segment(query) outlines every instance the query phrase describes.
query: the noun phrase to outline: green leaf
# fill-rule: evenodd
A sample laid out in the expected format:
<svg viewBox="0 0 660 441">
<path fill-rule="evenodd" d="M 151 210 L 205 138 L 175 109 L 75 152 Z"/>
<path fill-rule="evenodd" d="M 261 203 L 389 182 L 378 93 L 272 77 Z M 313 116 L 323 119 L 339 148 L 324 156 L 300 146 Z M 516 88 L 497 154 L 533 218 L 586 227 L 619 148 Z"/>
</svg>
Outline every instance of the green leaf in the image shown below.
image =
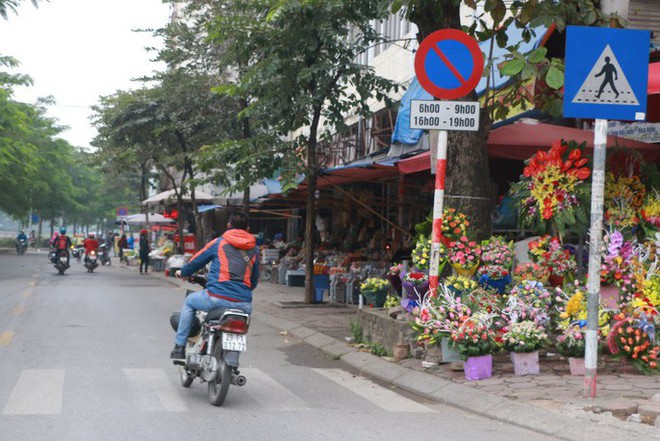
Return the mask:
<svg viewBox="0 0 660 441">
<path fill-rule="evenodd" d="M 546 82 L 548 85 L 550 87 L 557 90 L 561 88 L 564 84 L 564 73 L 556 67 L 552 66 L 548 69 L 546 76 Z"/>
<path fill-rule="evenodd" d="M 539 47 L 529 54 L 528 58 L 529 62 L 534 63 L 538 63 L 542 61 L 545 57 L 547 53 L 547 48 L 545 47 Z"/>
<path fill-rule="evenodd" d="M 508 76 L 512 76 L 516 75 L 521 72 L 525 65 L 525 61 L 521 59 L 515 59 L 508 61 L 502 66 L 501 71 L 502 74 Z"/>
</svg>

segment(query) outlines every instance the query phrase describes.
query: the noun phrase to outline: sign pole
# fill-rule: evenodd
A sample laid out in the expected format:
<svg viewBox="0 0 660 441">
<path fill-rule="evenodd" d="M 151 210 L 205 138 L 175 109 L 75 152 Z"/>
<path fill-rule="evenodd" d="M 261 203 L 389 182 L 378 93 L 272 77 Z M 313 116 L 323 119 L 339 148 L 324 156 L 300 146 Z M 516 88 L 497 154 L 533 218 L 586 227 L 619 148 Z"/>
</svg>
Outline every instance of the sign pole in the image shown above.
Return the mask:
<svg viewBox="0 0 660 441">
<path fill-rule="evenodd" d="M 601 243 L 603 215 L 607 129 L 607 119 L 596 119 L 594 133 L 594 151 L 591 202 L 591 221 L 589 241 L 589 253 L 587 294 L 587 323 L 586 338 L 584 390 L 585 397 L 596 398 L 597 373 L 598 331 L 600 292 L 600 285 Z"/>
<path fill-rule="evenodd" d="M 432 237 L 429 276 L 429 283 L 430 291 L 432 296 L 436 295 L 439 278 L 440 252 L 442 237 L 442 223 L 446 169 L 447 147 L 448 132 L 445 130 L 439 130 L 438 135 L 435 188 L 434 195 Z"/>
</svg>

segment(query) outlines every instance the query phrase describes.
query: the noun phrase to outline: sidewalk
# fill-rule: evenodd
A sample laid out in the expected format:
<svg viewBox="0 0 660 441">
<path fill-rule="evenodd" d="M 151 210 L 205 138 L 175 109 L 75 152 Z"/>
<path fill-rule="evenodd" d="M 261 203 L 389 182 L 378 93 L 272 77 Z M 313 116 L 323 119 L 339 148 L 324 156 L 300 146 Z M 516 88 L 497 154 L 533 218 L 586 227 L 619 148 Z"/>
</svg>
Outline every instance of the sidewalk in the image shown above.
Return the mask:
<svg viewBox="0 0 660 441">
<path fill-rule="evenodd" d="M 660 439 L 660 417 L 656 425 L 656 418 L 660 413 L 660 379 L 641 375 L 613 361 L 599 367 L 598 397 L 592 400 L 583 398 L 583 377 L 569 375 L 567 361 L 557 357 L 543 360 L 540 376 L 514 376 L 510 360 L 502 353 L 494 357 L 494 370 L 492 378 L 480 381 L 465 381 L 462 372 L 452 371 L 447 364 L 427 369 L 421 366 L 421 360 L 412 358 L 396 363 L 349 346 L 345 338 L 351 335 L 351 322 L 356 316 L 356 306 L 339 304 L 303 305 L 304 288 L 286 286 L 263 281 L 255 291 L 253 318 L 277 329 L 284 335 L 302 340 L 319 349 L 330 357 L 339 359 L 367 375 L 421 396 L 497 420 L 527 428 L 562 439 L 575 440 L 630 440 L 639 438 Z M 191 286 L 187 282 L 151 272 L 148 276 L 162 278 L 185 289 Z M 625 421 L 629 414 L 638 414 L 647 424 Z M 121 266 L 126 269 L 138 271 L 136 267 Z M 655 394 L 657 402 L 650 400 Z"/>
</svg>

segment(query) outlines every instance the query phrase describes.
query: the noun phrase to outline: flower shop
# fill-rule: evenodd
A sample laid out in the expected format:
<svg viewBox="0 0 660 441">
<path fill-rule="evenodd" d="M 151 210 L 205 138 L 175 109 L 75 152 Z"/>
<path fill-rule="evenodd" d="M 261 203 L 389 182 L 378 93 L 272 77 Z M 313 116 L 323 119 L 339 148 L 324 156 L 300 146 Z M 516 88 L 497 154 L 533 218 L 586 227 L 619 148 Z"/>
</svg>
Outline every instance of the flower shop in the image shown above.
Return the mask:
<svg viewBox="0 0 660 441">
<path fill-rule="evenodd" d="M 506 375 L 537 375 L 562 362 L 572 375 L 583 375 L 587 316 L 587 275 L 588 250 L 580 242 L 588 230 L 590 212 L 591 158 L 585 154 L 584 144 L 557 140 L 548 151 L 539 151 L 527 160 L 520 179 L 511 185 L 509 194 L 515 201 L 520 224 L 537 235 L 516 244 L 499 235 L 477 241 L 466 215 L 452 208 L 445 208 L 443 216 L 439 287 L 436 292 L 430 292 L 428 279 L 431 243 L 428 232 L 418 229 L 410 265 L 394 264 L 384 276 L 364 278 L 360 287 L 366 307 L 382 310 L 408 325 L 407 338 L 392 347 L 405 343 L 412 357 L 421 358 L 423 367 L 430 368 L 442 363 L 461 361 L 465 380 L 477 380 L 490 377 L 494 371 Z M 634 152 L 621 149 L 609 149 L 605 187 L 603 244 L 601 253 L 598 364 L 614 372 L 618 370 L 649 375 L 659 373 L 658 360 L 660 347 L 655 331 L 660 325 L 660 195 L 657 190 L 660 177 L 656 165 L 646 163 Z"/>
</svg>

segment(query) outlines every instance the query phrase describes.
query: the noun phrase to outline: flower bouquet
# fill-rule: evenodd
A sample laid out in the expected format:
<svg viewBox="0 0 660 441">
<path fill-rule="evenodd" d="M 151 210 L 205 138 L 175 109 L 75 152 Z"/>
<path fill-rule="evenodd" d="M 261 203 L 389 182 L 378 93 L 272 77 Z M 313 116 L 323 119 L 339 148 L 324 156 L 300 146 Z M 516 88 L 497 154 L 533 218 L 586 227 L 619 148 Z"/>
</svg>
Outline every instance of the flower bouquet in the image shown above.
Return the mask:
<svg viewBox="0 0 660 441">
<path fill-rule="evenodd" d="M 642 206 L 646 192 L 646 188 L 638 176 L 630 176 L 623 174 L 609 172 L 606 177 L 604 199 L 605 218 L 608 224 L 616 228 L 633 228 L 639 224 L 638 212 Z"/>
<path fill-rule="evenodd" d="M 495 265 L 507 268 L 511 268 L 515 255 L 513 241 L 508 242 L 500 236 L 494 236 L 489 239 L 482 242 L 481 247 L 482 252 L 481 257 L 481 262 L 485 265 Z"/>
<path fill-rule="evenodd" d="M 418 236 L 416 245 L 411 254 L 412 261 L 414 268 L 423 271 L 428 271 L 430 266 L 431 252 L 432 241 L 422 234 Z M 440 265 L 437 273 L 440 274 L 446 263 L 446 257 L 447 251 L 445 245 L 440 242 Z"/>
<path fill-rule="evenodd" d="M 428 275 L 426 273 L 419 271 L 410 271 L 403 276 L 402 287 L 406 294 L 401 300 L 401 304 L 409 313 L 412 308 L 419 304 L 420 301 L 428 291 L 429 287 Z"/>
<path fill-rule="evenodd" d="M 629 241 L 625 241 L 621 231 L 615 230 L 605 234 L 603 242 L 604 250 L 601 265 L 600 275 L 601 283 L 601 303 L 611 308 L 618 308 L 620 290 L 624 290 L 624 297 L 626 301 L 629 300 L 633 293 L 629 292 L 633 289 L 633 275 L 632 264 L 634 243 Z"/>
<path fill-rule="evenodd" d="M 451 275 L 444 280 L 444 284 L 446 288 L 454 293 L 459 296 L 462 296 L 467 294 L 478 288 L 478 283 L 474 280 L 468 277 L 459 275 Z"/>
<path fill-rule="evenodd" d="M 549 308 L 553 302 L 553 299 L 551 293 L 544 286 L 541 282 L 533 280 L 523 280 L 511 289 L 510 295 L 515 296 L 521 299 L 526 303 L 538 307 Z"/>
<path fill-rule="evenodd" d="M 656 332 L 658 317 L 657 311 L 652 315 L 648 316 L 645 312 L 633 311 L 631 315 L 620 314 L 615 317 L 616 322 L 613 326 L 608 339 L 608 347 L 613 355 L 626 358 L 641 372 L 647 375 L 650 375 L 659 373 L 657 357 L 660 352 L 660 347 L 656 339 Z"/>
<path fill-rule="evenodd" d="M 473 275 L 477 268 L 481 254 L 481 247 L 476 242 L 469 239 L 465 236 L 461 236 L 458 240 L 451 242 L 448 247 L 448 259 L 453 269 L 458 275 L 471 276 Z"/>
<path fill-rule="evenodd" d="M 503 344 L 505 349 L 511 352 L 512 361 L 514 365 L 514 373 L 517 375 L 538 375 L 540 371 L 539 363 L 538 350 L 546 344 L 548 338 L 545 330 L 533 321 L 527 320 L 522 322 L 510 323 L 508 330 L 503 336 Z"/>
<path fill-rule="evenodd" d="M 492 328 L 492 316 L 486 315 L 475 314 L 450 333 L 450 340 L 455 350 L 466 360 L 464 364 L 464 370 L 465 378 L 469 380 L 476 380 L 488 378 L 492 375 L 492 353 L 498 349 L 495 339 L 495 333 Z"/>
<path fill-rule="evenodd" d="M 640 215 L 644 222 L 644 228 L 648 230 L 655 230 L 660 229 L 660 194 L 656 191 L 648 194 L 640 210 Z"/>
<path fill-rule="evenodd" d="M 578 224 L 582 228 L 588 224 L 587 210 L 590 206 L 590 189 L 586 182 L 590 175 L 589 160 L 581 153 L 585 143 L 578 146 L 576 142 L 555 141 L 548 152 L 539 151 L 526 162 L 520 181 L 512 185 L 510 195 L 518 201 L 519 215 L 522 225 L 532 228 L 538 232 L 555 231 L 563 235 L 567 227 Z"/>
<path fill-rule="evenodd" d="M 360 290 L 368 305 L 375 307 L 382 308 L 386 300 L 389 283 L 387 280 L 375 277 L 371 277 L 366 279 L 360 286 Z"/>
<path fill-rule="evenodd" d="M 514 270 L 513 275 L 515 281 L 533 280 L 546 284 L 550 275 L 550 271 L 548 267 L 534 262 L 525 262 L 516 266 Z"/>
<path fill-rule="evenodd" d="M 574 322 L 562 333 L 557 336 L 556 341 L 557 350 L 562 355 L 571 358 L 584 358 L 586 345 L 584 332 L 582 327 L 576 322 Z"/>
<path fill-rule="evenodd" d="M 478 268 L 479 279 L 479 283 L 486 288 L 494 288 L 499 294 L 504 294 L 507 285 L 511 283 L 512 278 L 508 267 L 495 264 L 485 264 Z"/>
<path fill-rule="evenodd" d="M 581 326 L 586 325 L 587 315 L 587 288 L 576 280 L 572 284 L 566 285 L 562 288 L 555 288 L 555 307 L 558 315 L 557 324 L 559 329 L 567 329 L 571 323 L 576 322 Z M 599 327 L 599 333 L 606 337 L 610 331 L 610 323 L 613 313 L 611 309 L 605 308 L 601 305 L 599 309 L 599 317 L 598 321 Z"/>
<path fill-rule="evenodd" d="M 401 278 L 402 264 L 398 264 L 390 267 L 388 271 L 386 276 L 388 280 L 398 295 L 401 296 L 402 292 L 402 282 Z"/>
<path fill-rule="evenodd" d="M 444 238 L 448 241 L 456 240 L 466 235 L 467 228 L 470 224 L 465 214 L 460 212 L 453 208 L 446 208 L 443 210 L 442 227 L 442 233 Z"/>
<path fill-rule="evenodd" d="M 531 241 L 528 245 L 528 254 L 531 260 L 537 264 L 546 266 L 550 272 L 549 282 L 554 286 L 558 286 L 562 284 L 565 276 L 573 271 L 577 268 L 577 264 L 573 255 L 567 250 L 562 247 L 558 238 L 553 236 L 545 235 L 535 241 Z"/>
</svg>

